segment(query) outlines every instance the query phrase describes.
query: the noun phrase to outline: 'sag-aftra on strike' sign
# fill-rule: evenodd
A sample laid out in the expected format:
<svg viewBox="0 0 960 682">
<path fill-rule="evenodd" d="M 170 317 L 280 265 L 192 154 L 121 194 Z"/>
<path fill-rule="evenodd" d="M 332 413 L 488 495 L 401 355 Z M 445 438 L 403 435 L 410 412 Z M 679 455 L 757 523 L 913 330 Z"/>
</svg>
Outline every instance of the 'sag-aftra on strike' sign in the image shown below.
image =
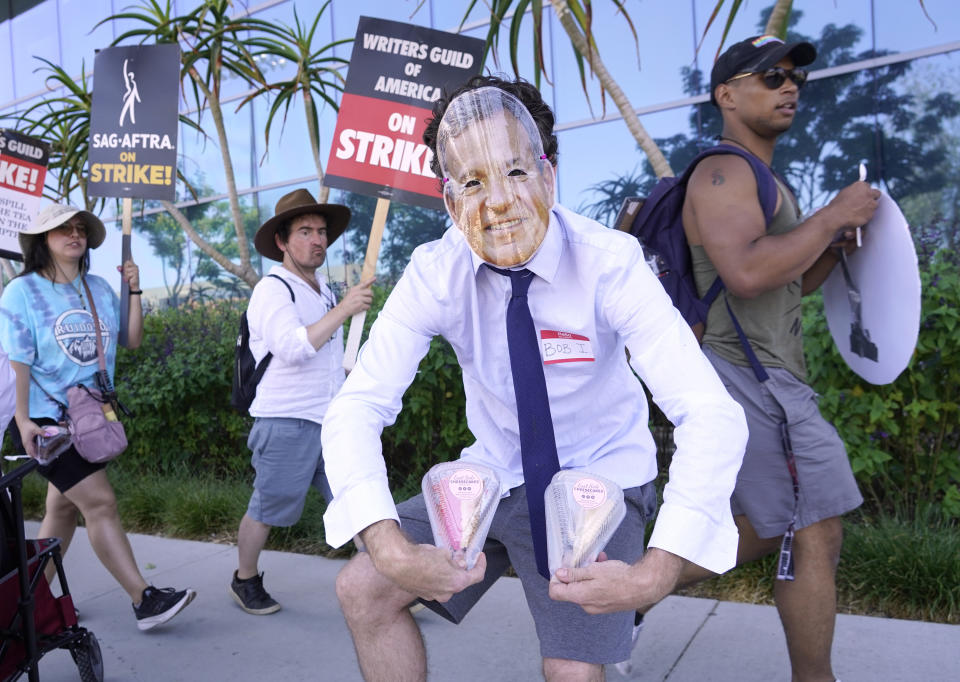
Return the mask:
<svg viewBox="0 0 960 682">
<path fill-rule="evenodd" d="M 0 129 L 0 257 L 21 259 L 18 236 L 21 231 L 29 226 L 37 215 L 43 190 L 50 148 L 46 142 L 10 130 Z"/>
<path fill-rule="evenodd" d="M 446 91 L 454 90 L 479 71 L 483 40 L 397 22 L 360 16 L 324 183 L 331 187 L 437 209 L 443 209 L 437 178 L 430 169 L 431 153 L 421 139 L 434 102 Z"/>
<path fill-rule="evenodd" d="M 95 58 L 89 148 L 89 192 L 90 196 L 107 197 L 174 200 L 175 196 L 180 48 L 175 44 L 110 47 L 100 50 Z"/>
</svg>

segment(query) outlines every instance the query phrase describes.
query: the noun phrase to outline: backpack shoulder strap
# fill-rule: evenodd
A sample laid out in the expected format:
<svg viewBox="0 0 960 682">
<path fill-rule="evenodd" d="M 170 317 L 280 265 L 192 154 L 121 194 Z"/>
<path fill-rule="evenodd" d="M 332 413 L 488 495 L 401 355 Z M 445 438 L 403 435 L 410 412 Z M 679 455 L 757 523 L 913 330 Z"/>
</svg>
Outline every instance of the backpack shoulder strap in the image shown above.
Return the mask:
<svg viewBox="0 0 960 682">
<path fill-rule="evenodd" d="M 740 148 L 732 145 L 720 144 L 706 150 L 697 155 L 684 172 L 681 182 L 686 183 L 698 163 L 705 157 L 721 154 L 734 154 L 747 161 L 754 173 L 758 189 L 758 197 L 765 219 L 765 223 L 768 228 L 775 214 L 778 190 L 773 170 L 759 158 Z M 767 380 L 769 376 L 750 345 L 748 340 L 728 301 L 724 302 L 746 356 L 757 379 L 761 383 Z M 724 287 L 719 275 L 703 299 L 709 307 Z"/>
<path fill-rule="evenodd" d="M 282 283 L 287 289 L 291 297 L 291 300 L 295 302 L 296 300 L 294 292 L 289 284 L 281 277 L 277 275 L 273 274 L 269 274 L 266 276 L 276 279 Z"/>
<path fill-rule="evenodd" d="M 729 154 L 739 156 L 749 163 L 756 179 L 758 190 L 758 199 L 768 227 L 773 218 L 776 208 L 778 189 L 774 176 L 775 172 L 764 162 L 752 154 L 736 146 L 727 144 L 718 144 L 701 152 L 693 159 L 684 172 L 680 182 L 686 184 L 698 163 L 707 157 L 716 155 Z M 781 179 L 789 187 L 787 182 Z"/>
</svg>

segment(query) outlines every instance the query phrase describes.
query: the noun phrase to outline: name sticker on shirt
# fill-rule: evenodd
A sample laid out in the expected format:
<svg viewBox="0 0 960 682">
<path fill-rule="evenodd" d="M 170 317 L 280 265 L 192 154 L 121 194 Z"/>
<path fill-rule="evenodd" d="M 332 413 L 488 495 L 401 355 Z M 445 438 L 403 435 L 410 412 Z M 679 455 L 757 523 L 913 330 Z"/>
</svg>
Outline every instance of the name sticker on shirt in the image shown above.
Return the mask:
<svg viewBox="0 0 960 682">
<path fill-rule="evenodd" d="M 572 362 L 594 362 L 595 358 L 589 338 L 585 336 L 562 331 L 546 330 L 540 330 L 541 351 L 544 364 L 552 364 Z"/>
</svg>

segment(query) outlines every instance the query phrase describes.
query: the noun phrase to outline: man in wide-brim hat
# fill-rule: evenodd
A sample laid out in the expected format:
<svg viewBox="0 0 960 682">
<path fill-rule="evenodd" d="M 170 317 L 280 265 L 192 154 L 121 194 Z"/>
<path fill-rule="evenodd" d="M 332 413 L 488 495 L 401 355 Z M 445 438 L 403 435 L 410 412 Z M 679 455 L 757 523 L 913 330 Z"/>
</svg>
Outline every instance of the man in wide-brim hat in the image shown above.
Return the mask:
<svg viewBox="0 0 960 682">
<path fill-rule="evenodd" d="M 254 241 L 256 250 L 266 257 L 276 261 L 284 261 L 284 247 L 289 237 L 289 227 L 294 218 L 301 216 L 314 215 L 320 218 L 324 224 L 326 233 L 326 243 L 324 251 L 344 232 L 349 222 L 351 214 L 348 207 L 337 204 L 318 204 L 307 189 L 298 189 L 283 196 L 276 204 L 274 216 L 266 221 L 257 231 Z"/>
<path fill-rule="evenodd" d="M 342 323 L 356 313 L 370 308 L 373 277 L 350 289 L 339 304 L 319 268 L 326 259 L 327 249 L 345 230 L 350 220 L 350 209 L 338 204 L 318 204 L 308 190 L 298 189 L 283 196 L 276 204 L 275 214 L 259 228 L 253 241 L 259 254 L 279 262 L 254 288 L 247 311 L 251 351 L 258 365 L 270 358 L 248 411 L 255 420 L 248 439 L 255 475 L 254 490 L 238 531 L 238 567 L 230 584 L 230 594 L 245 612 L 261 616 L 279 611 L 281 605 L 265 591 L 258 561 L 272 526 L 291 526 L 300 518 L 308 488 L 313 484 L 329 502 L 331 497 L 324 471 L 319 435 L 327 406 L 344 381 Z"/>
</svg>

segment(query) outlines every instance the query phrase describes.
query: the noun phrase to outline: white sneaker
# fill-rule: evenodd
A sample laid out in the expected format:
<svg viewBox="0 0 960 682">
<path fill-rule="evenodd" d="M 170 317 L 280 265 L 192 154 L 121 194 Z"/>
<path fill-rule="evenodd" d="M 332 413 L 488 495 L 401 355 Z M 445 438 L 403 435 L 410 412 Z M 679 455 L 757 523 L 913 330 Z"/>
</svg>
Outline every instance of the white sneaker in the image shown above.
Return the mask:
<svg viewBox="0 0 960 682">
<path fill-rule="evenodd" d="M 644 627 L 643 614 L 635 611 L 635 621 L 632 632 L 632 637 L 631 652 L 635 649 L 640 633 Z M 625 676 L 629 675 L 632 671 L 632 658 L 627 660 L 614 664 L 615 669 L 621 674 Z"/>
</svg>

